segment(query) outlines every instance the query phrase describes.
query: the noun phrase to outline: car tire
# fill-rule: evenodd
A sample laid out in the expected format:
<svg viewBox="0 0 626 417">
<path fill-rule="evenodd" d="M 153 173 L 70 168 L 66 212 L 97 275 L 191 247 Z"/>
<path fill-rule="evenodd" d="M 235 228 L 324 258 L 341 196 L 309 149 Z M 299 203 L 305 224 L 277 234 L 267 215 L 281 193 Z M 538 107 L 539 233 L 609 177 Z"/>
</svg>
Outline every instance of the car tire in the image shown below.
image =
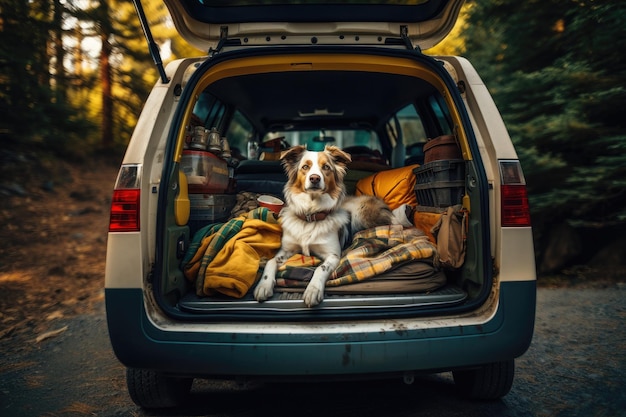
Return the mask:
<svg viewBox="0 0 626 417">
<path fill-rule="evenodd" d="M 127 368 L 126 375 L 127 388 L 132 401 L 139 406 L 146 409 L 157 408 L 169 408 L 179 406 L 188 398 L 193 380 L 193 378 L 178 378 L 165 375 L 156 371 L 141 369 Z"/>
<path fill-rule="evenodd" d="M 487 364 L 475 369 L 453 371 L 453 377 L 458 391 L 461 396 L 469 399 L 484 400 L 496 400 L 506 395 L 510 390 L 512 386 L 515 371 L 514 360 L 507 360 L 509 361 L 498 362 Z"/>
</svg>

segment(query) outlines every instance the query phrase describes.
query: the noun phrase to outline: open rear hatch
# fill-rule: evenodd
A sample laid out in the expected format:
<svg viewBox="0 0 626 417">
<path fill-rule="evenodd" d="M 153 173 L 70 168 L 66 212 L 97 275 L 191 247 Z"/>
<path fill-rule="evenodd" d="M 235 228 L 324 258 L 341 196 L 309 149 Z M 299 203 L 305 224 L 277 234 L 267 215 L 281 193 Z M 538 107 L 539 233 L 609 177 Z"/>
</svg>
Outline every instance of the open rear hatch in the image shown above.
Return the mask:
<svg viewBox="0 0 626 417">
<path fill-rule="evenodd" d="M 233 39 L 236 43 L 250 45 L 262 45 L 270 43 L 287 44 L 347 44 L 351 43 L 366 44 L 392 44 L 398 41 L 409 42 L 415 47 L 426 49 L 435 45 L 445 38 L 456 22 L 463 0 L 409 0 L 389 2 L 362 1 L 355 3 L 340 1 L 273 1 L 255 2 L 251 1 L 189 0 L 164 0 L 170 12 L 179 33 L 190 44 L 203 51 L 218 49 L 218 43 Z"/>
<path fill-rule="evenodd" d="M 169 138 L 165 161 L 173 160 L 175 165 L 165 164 L 162 185 L 177 183 L 160 189 L 168 193 L 160 195 L 157 219 L 157 242 L 161 242 L 154 273 L 156 302 L 172 316 L 207 320 L 229 318 L 278 320 L 355 317 L 369 318 L 393 315 L 415 315 L 466 310 L 476 307 L 489 292 L 481 271 L 486 268 L 474 265 L 472 274 L 478 282 L 467 287 L 462 272 L 456 271 L 447 277 L 442 274 L 444 283 L 428 290 L 400 287 L 378 291 L 343 291 L 328 288 L 323 303 L 312 310 L 302 303 L 302 291 L 277 290 L 272 298 L 262 303 L 255 301 L 251 290 L 240 298 L 217 295 L 197 295 L 193 285 L 183 286 L 177 271 L 174 282 L 168 277 L 180 264 L 181 236 L 185 235 L 184 229 L 173 226 L 171 202 L 176 199 L 178 175 L 177 155 L 181 150 L 182 125 L 189 119 L 190 105 L 185 103 L 197 100 L 205 90 L 242 110 L 253 101 L 246 94 L 253 91 L 256 97 L 273 98 L 268 103 L 251 106 L 244 112 L 250 116 L 260 109 L 268 110 L 277 93 L 294 90 L 288 83 L 271 79 L 283 75 L 280 71 L 227 76 L 207 84 L 202 74 L 213 66 L 237 58 L 254 60 L 260 55 L 258 45 L 268 46 L 275 57 L 294 53 L 305 55 L 311 47 L 318 53 L 321 48 L 333 57 L 339 50 L 335 48 L 345 44 L 356 57 L 362 46 L 401 48 L 411 50 L 415 47 L 430 48 L 447 35 L 456 21 L 463 0 L 429 0 L 416 3 L 372 4 L 348 4 L 337 2 L 312 2 L 288 4 L 284 2 L 265 2 L 261 4 L 244 1 L 226 3 L 194 0 L 164 0 L 181 35 L 191 44 L 204 51 L 221 51 L 234 53 L 218 54 L 203 64 L 195 65 L 195 72 L 187 79 Z M 398 91 L 398 97 L 411 93 L 405 84 L 407 78 L 414 88 L 429 94 L 455 89 L 454 82 L 439 63 L 412 50 L 410 59 L 424 60 L 424 67 L 417 72 L 428 76 L 429 81 L 410 74 L 376 74 L 377 70 L 359 70 L 362 77 L 379 77 L 404 84 L 383 87 L 384 83 L 371 81 L 356 83 L 362 86 L 380 86 L 378 90 Z M 308 96 L 341 97 L 351 96 L 349 92 L 337 93 L 335 85 L 328 94 L 322 95 L 312 87 Z M 324 72 L 307 70 L 311 80 L 294 82 L 292 86 L 316 84 L 331 87 L 326 81 L 311 82 L 315 75 Z M 385 60 L 386 53 L 366 48 L 368 54 L 377 53 Z M 257 93 L 263 88 L 274 90 L 272 94 Z M 280 47 L 286 45 L 293 47 L 288 54 Z M 477 250 L 476 262 L 480 263 L 482 250 Z M 401 109 L 392 105 L 389 109 L 390 114 Z M 337 67 L 339 73 L 350 74 L 345 69 Z M 278 100 L 284 108 L 291 103 Z M 388 97 L 387 93 L 376 93 L 381 97 Z M 368 57 L 362 66 L 371 64 Z M 249 46 L 245 52 L 236 50 Z M 446 80 L 433 83 L 439 77 Z M 271 65 L 278 65 L 273 57 Z M 475 224 L 489 224 L 483 220 Z"/>
<path fill-rule="evenodd" d="M 354 120 L 366 121 L 369 113 L 375 115 L 367 125 L 374 131 L 385 130 L 385 125 L 374 121 L 385 121 L 391 108 L 397 110 L 416 100 L 425 105 L 444 88 L 445 71 L 440 63 L 413 51 L 402 50 L 391 56 L 384 51 L 369 49 L 367 56 L 358 47 L 342 48 L 342 55 L 328 55 L 333 46 L 290 48 L 289 53 L 283 48 L 267 48 L 268 56 L 259 56 L 259 50 L 254 48 L 219 54 L 198 67 L 180 98 L 181 103 L 196 101 L 196 106 L 188 104 L 173 123 L 179 125 L 191 107 L 202 121 L 221 103 L 228 103 L 246 115 L 253 125 L 266 131 L 277 125 L 273 121 L 291 121 L 292 125 L 311 128 L 310 123 L 329 125 L 354 126 Z M 472 250 L 473 256 L 466 273 L 459 271 L 435 271 L 426 259 L 411 258 L 406 265 L 401 265 L 390 274 L 367 279 L 364 285 L 353 284 L 335 287 L 327 286 L 324 301 L 315 308 L 307 308 L 302 301 L 303 284 L 293 283 L 294 278 L 290 276 L 278 285 L 270 299 L 259 304 L 252 296 L 253 287 L 235 297 L 214 293 L 215 287 L 204 284 L 222 274 L 196 275 L 195 280 L 185 289 L 172 283 L 163 273 L 181 267 L 185 270 L 185 260 L 174 256 L 174 234 L 160 241 L 166 242 L 162 258 L 170 263 L 155 275 L 164 285 L 157 287 L 175 315 L 202 320 L 238 319 L 255 320 L 280 320 L 358 317 L 365 318 L 449 313 L 475 308 L 481 297 L 476 292 L 477 287 L 489 289 L 482 280 L 481 250 Z M 277 192 L 281 192 L 286 178 L 278 161 L 243 160 L 234 172 L 246 175 L 251 184 L 283 179 Z M 301 117 L 298 109 L 323 107 L 329 101 L 348 110 L 341 116 L 321 115 L 313 120 Z M 454 175 L 453 181 L 457 191 L 465 187 L 462 161 L 454 166 L 462 169 L 439 167 L 446 171 L 434 175 Z M 415 68 L 411 75 L 394 74 L 398 62 L 407 63 L 407 57 L 413 57 Z M 236 74 L 216 79 L 224 64 L 237 68 Z M 310 62 L 306 70 L 290 71 L 291 62 Z M 206 226 L 207 222 L 186 232 L 196 243 L 199 228 Z M 164 227 L 159 225 L 158 230 L 176 230 L 166 218 Z M 179 128 L 169 136 L 172 141 L 181 136 Z M 377 62 L 375 71 L 360 63 Z M 312 70 L 321 61 L 326 65 L 325 70 Z M 360 95 L 364 85 L 370 85 L 365 96 Z M 466 285 L 468 275 L 478 282 Z M 488 222 L 473 222 L 475 229 Z M 171 211 L 162 206 L 159 213 Z M 399 91 L 389 98 L 388 91 Z M 275 72 L 264 70 L 268 64 Z M 343 81 L 329 84 L 328 79 Z M 237 186 L 242 182 L 236 173 Z M 435 70 L 441 79 L 433 77 Z M 412 166 L 407 171 L 415 175 Z M 328 63 L 327 58 L 332 57 L 334 62 Z M 427 81 L 420 74 L 431 77 Z M 243 167 L 252 171 L 244 173 Z M 473 215 L 481 213 L 477 208 Z"/>
<path fill-rule="evenodd" d="M 284 1 L 280 0 L 257 2 L 244 0 L 227 2 L 220 0 L 164 0 L 178 33 L 191 45 L 207 53 L 221 50 L 226 46 L 246 46 L 276 44 L 395 45 L 404 45 L 410 49 L 415 48 L 427 49 L 433 47 L 446 37 L 455 24 L 464 0 L 404 0 L 389 2 L 366 1 L 355 3 L 319 0 L 301 2 L 297 0 Z M 163 83 L 168 83 L 158 47 L 154 40 L 141 1 L 133 0 L 135 7 L 148 42 L 148 48 L 158 70 Z"/>
</svg>

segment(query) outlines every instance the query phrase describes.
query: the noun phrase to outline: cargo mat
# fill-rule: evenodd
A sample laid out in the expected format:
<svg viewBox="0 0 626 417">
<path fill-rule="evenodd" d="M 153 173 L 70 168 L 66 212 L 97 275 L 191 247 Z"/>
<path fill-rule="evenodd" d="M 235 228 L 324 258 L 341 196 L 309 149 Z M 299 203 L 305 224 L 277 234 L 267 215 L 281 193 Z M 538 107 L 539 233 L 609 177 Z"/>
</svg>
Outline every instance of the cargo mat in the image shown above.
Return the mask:
<svg viewBox="0 0 626 417">
<path fill-rule="evenodd" d="M 391 308 L 423 308 L 456 305 L 466 300 L 468 294 L 457 286 L 447 285 L 439 289 L 426 293 L 411 293 L 375 295 L 371 294 L 359 295 L 337 294 L 326 294 L 322 303 L 313 309 L 317 310 L 351 310 Z M 302 292 L 277 292 L 271 299 L 261 303 L 256 301 L 251 293 L 240 299 L 222 296 L 199 297 L 191 292 L 186 295 L 178 302 L 178 308 L 182 311 L 192 313 L 218 313 L 274 311 L 281 312 L 311 311 L 302 303 Z"/>
</svg>

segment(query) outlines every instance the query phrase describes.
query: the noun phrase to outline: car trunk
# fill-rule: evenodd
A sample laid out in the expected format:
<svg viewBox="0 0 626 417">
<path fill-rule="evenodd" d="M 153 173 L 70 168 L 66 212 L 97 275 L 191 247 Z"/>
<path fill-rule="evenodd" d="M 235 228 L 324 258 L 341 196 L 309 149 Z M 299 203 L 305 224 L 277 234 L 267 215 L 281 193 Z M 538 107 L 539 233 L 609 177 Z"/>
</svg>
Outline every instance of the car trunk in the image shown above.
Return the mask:
<svg viewBox="0 0 626 417">
<path fill-rule="evenodd" d="M 167 314 L 182 320 L 311 320 L 453 314 L 474 309 L 483 303 L 491 289 L 486 183 L 468 118 L 454 81 L 441 62 L 412 51 L 377 49 L 354 49 L 352 57 L 344 50 L 338 55 L 332 47 L 311 53 L 305 48 L 299 52 L 238 50 L 218 55 L 197 67 L 184 88 L 168 139 L 161 188 L 157 221 L 157 259 L 150 278 L 156 301 Z M 188 187 L 191 210 L 190 220 L 180 225 L 176 205 L 181 196 L 178 187 L 189 181 L 188 175 L 181 179 L 184 162 L 180 156 L 196 151 L 189 144 L 191 113 L 197 113 L 203 96 L 213 100 L 201 117 L 205 129 L 217 128 L 222 136 L 229 136 L 234 111 L 245 116 L 252 131 L 265 133 L 277 130 L 325 130 L 355 128 L 376 132 L 389 170 L 402 168 L 392 162 L 395 152 L 408 140 L 398 133 L 392 134 L 395 113 L 412 103 L 421 110 L 422 123 L 434 132 L 438 117 L 450 120 L 455 135 L 463 145 L 457 150 L 462 159 L 453 171 L 440 173 L 435 185 L 418 184 L 410 191 L 426 201 L 419 202 L 416 216 L 430 216 L 430 228 L 433 216 L 441 215 L 449 205 L 462 203 L 468 209 L 466 257 L 461 268 L 432 268 L 432 259 L 421 260 L 423 265 L 398 277 L 377 276 L 378 283 L 367 286 L 341 285 L 327 288 L 323 302 L 315 308 L 307 308 L 302 301 L 302 284 L 278 286 L 272 298 L 260 304 L 252 295 L 254 287 L 236 296 L 226 291 L 204 291 L 197 278 L 186 276 L 183 272 L 203 238 L 211 236 L 235 217 L 232 212 L 244 193 L 281 195 L 286 178 L 278 161 L 245 160 L 230 166 L 222 155 L 220 165 L 230 170 L 230 188 L 216 191 Z M 380 171 L 360 162 L 349 167 L 346 186 L 352 194 L 359 179 L 376 175 Z M 441 159 L 412 170 L 415 175 L 433 175 L 432 167 L 451 162 Z M 438 96 L 447 107 L 443 116 L 425 108 Z M 431 200 L 442 192 L 447 195 L 453 188 L 455 195 L 450 202 Z M 229 72 L 226 68 L 237 61 L 246 71 Z M 193 202 L 203 200 L 201 217 Z M 217 225 L 210 234 L 206 230 L 208 225 Z M 429 280 L 440 280 L 438 285 L 429 285 Z M 212 280 L 210 274 L 204 273 L 203 279 Z"/>
</svg>

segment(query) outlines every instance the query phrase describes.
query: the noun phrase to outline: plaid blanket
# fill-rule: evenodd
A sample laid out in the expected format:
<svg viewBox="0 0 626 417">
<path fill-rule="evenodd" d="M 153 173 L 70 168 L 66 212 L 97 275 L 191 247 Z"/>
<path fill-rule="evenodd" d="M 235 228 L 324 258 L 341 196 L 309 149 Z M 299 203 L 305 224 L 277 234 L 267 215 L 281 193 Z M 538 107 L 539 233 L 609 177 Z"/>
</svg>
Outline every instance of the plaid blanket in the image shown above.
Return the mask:
<svg viewBox="0 0 626 417">
<path fill-rule="evenodd" d="M 265 208 L 258 208 L 226 222 L 208 225 L 196 232 L 181 264 L 185 277 L 195 284 L 197 295 L 204 296 L 219 293 L 239 298 L 244 296 L 257 280 L 267 260 L 273 256 L 280 246 L 281 226 L 271 212 Z M 361 282 L 390 271 L 407 263 L 421 260 L 432 264 L 435 260 L 436 246 L 417 228 L 403 228 L 400 224 L 367 229 L 356 234 L 350 247 L 343 252 L 339 265 L 331 275 L 326 285 L 332 287 Z M 298 255 L 291 257 L 277 272 L 277 287 L 303 288 L 308 284 L 316 267 L 321 264 L 321 260 L 313 256 Z"/>
<path fill-rule="evenodd" d="M 339 265 L 331 275 L 326 285 L 332 287 L 360 282 L 389 271 L 408 262 L 419 260 L 432 263 L 435 259 L 436 247 L 418 228 L 404 228 L 398 224 L 367 229 L 356 234 L 353 239 L 352 245 L 343 252 Z M 318 258 L 310 256 L 295 255 L 279 268 L 277 275 L 277 285 L 283 287 L 305 287 L 312 276 L 315 269 L 321 262 Z"/>
</svg>

